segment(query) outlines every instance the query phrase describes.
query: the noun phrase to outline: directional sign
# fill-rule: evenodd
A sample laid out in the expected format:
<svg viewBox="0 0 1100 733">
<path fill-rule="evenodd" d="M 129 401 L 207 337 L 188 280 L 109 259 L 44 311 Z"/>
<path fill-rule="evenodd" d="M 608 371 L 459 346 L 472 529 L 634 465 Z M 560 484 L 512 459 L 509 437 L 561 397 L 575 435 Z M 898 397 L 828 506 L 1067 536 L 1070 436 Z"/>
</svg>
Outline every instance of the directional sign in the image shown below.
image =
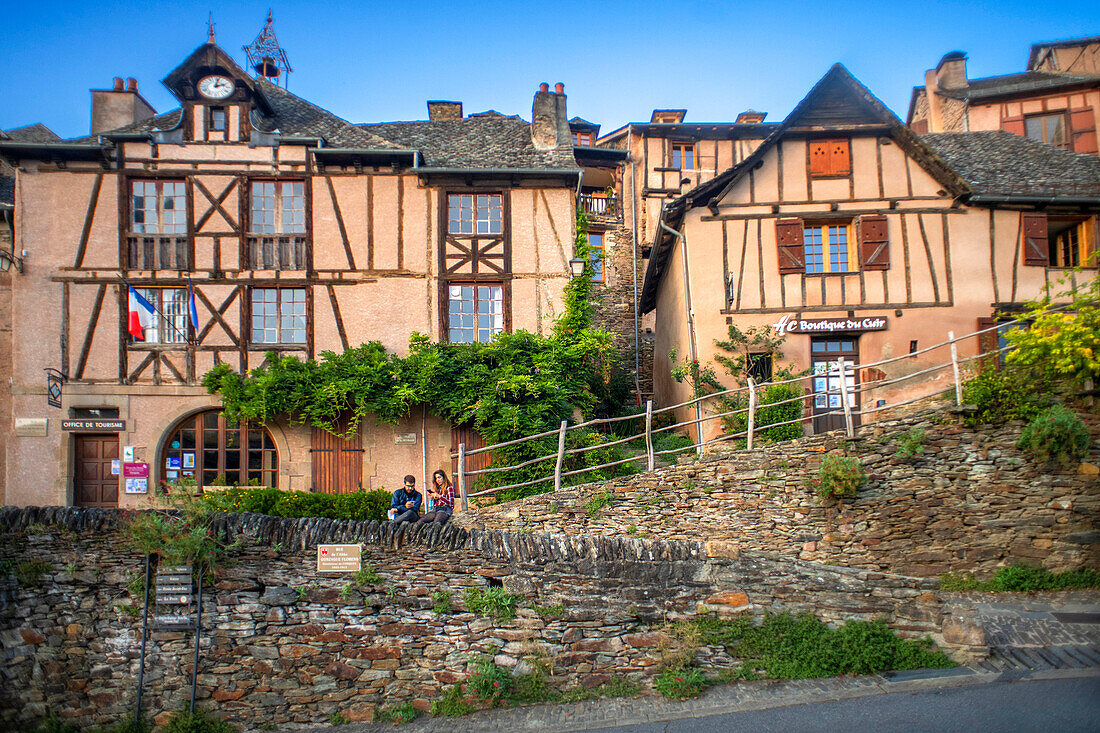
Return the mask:
<svg viewBox="0 0 1100 733">
<path fill-rule="evenodd" d="M 153 623 L 158 626 L 167 627 L 190 627 L 192 624 L 190 616 L 186 615 L 164 614 L 158 614 L 153 617 Z"/>
<path fill-rule="evenodd" d="M 163 595 L 158 592 L 156 599 L 157 605 L 180 605 L 189 606 L 192 601 L 192 596 L 188 594 L 184 595 Z"/>
</svg>

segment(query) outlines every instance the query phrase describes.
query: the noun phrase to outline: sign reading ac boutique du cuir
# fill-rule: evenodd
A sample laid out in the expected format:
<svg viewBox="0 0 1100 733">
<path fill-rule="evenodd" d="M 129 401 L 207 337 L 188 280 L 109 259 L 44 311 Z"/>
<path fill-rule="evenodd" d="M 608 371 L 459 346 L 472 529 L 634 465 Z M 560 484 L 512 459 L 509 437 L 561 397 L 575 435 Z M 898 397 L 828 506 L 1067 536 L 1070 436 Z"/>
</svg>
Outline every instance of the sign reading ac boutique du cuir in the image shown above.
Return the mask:
<svg viewBox="0 0 1100 733">
<path fill-rule="evenodd" d="M 812 334 L 842 332 L 861 332 L 886 330 L 888 326 L 888 319 L 884 316 L 872 316 L 861 318 L 796 319 L 792 313 L 783 317 L 772 326 L 780 334 Z"/>
</svg>

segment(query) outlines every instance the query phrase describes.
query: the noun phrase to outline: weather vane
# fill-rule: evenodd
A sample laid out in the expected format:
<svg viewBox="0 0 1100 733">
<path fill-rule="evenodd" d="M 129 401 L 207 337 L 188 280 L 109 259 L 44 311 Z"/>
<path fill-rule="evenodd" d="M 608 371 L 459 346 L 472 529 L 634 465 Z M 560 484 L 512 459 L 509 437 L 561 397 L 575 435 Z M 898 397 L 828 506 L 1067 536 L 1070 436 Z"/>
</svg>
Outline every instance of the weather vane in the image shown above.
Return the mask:
<svg viewBox="0 0 1100 733">
<path fill-rule="evenodd" d="M 277 84 L 281 75 L 284 87 L 286 88 L 289 74 L 292 70 L 285 52 L 278 43 L 273 27 L 273 13 L 269 10 L 265 25 L 252 44 L 242 47 L 246 54 L 248 64 L 257 75 L 268 79 Z"/>
</svg>

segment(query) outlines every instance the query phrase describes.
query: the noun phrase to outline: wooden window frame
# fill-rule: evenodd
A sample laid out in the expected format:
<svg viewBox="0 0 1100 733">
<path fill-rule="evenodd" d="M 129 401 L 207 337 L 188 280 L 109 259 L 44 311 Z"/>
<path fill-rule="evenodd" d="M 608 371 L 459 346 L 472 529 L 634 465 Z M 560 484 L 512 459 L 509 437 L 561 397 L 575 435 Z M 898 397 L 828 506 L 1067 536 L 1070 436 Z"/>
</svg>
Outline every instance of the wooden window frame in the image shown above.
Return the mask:
<svg viewBox="0 0 1100 733">
<path fill-rule="evenodd" d="M 606 232 L 602 231 L 588 232 L 589 260 L 588 265 L 592 272 L 591 278 L 591 282 L 603 284 L 606 283 Z M 593 235 L 599 237 L 599 244 L 595 246 L 592 242 Z M 598 274 L 594 265 L 597 261 L 601 264 Z"/>
<path fill-rule="evenodd" d="M 1089 217 L 1078 216 L 1048 217 L 1048 245 L 1049 267 L 1059 269 L 1068 269 L 1078 267 L 1086 269 L 1096 268 L 1098 256 L 1095 247 L 1095 242 L 1091 241 L 1095 224 L 1094 220 Z M 1059 237 L 1068 232 L 1072 232 L 1075 236 L 1076 262 L 1063 262 L 1063 246 Z M 1055 225 L 1066 225 L 1055 233 L 1051 232 Z"/>
<path fill-rule="evenodd" d="M 593 142 L 592 137 L 593 137 L 591 132 L 586 132 L 577 131 L 572 133 L 573 145 L 581 147 L 591 147 Z"/>
<path fill-rule="evenodd" d="M 243 260 L 251 270 L 306 271 L 311 270 L 311 216 L 310 187 L 306 179 L 297 177 L 283 178 L 258 177 L 247 179 L 244 185 L 247 195 L 247 205 L 243 208 L 248 221 L 245 230 Z M 284 231 L 283 223 L 284 202 L 288 196 L 282 190 L 281 184 L 302 184 L 302 222 L 300 231 Z M 274 184 L 273 232 L 257 231 L 256 216 L 257 185 Z"/>
<path fill-rule="evenodd" d="M 697 165 L 696 148 L 694 142 L 687 142 L 675 141 L 670 143 L 670 159 L 669 166 L 671 170 L 692 171 L 698 170 Z M 690 157 L 690 166 L 684 166 L 684 161 L 685 157 Z"/>
<path fill-rule="evenodd" d="M 278 287 L 261 285 L 248 288 L 248 343 L 252 348 L 263 349 L 274 347 L 287 347 L 305 349 L 309 347 L 312 318 L 311 308 L 312 304 L 308 287 Z M 255 340 L 254 320 L 255 316 L 255 292 L 273 290 L 277 292 L 276 301 L 276 327 L 278 340 L 271 342 L 260 342 Z M 283 292 L 299 292 L 303 294 L 305 309 L 305 322 L 302 330 L 304 338 L 300 341 L 285 341 L 282 320 Z"/>
<path fill-rule="evenodd" d="M 1073 135 L 1070 120 L 1069 110 L 1057 110 L 1023 115 L 1023 136 L 1028 139 L 1069 150 L 1073 150 Z M 1041 125 L 1042 137 L 1036 138 L 1028 134 L 1028 123 L 1038 120 L 1053 119 L 1060 118 L 1063 137 L 1062 143 L 1052 142 L 1046 139 L 1046 124 Z"/>
<path fill-rule="evenodd" d="M 832 221 L 803 221 L 803 272 L 807 275 L 839 275 L 858 274 L 860 265 L 857 244 L 853 237 L 853 223 L 849 221 L 830 220 Z M 831 244 L 829 240 L 830 230 L 841 230 L 845 231 L 845 240 L 847 269 L 839 270 L 834 270 Z M 806 233 L 816 229 L 821 229 L 821 271 L 810 271 L 810 259 L 806 250 Z"/>
<path fill-rule="evenodd" d="M 121 222 L 120 259 L 129 270 L 192 270 L 194 261 L 193 212 L 193 192 L 189 180 L 176 176 L 156 176 L 143 175 L 122 178 L 125 214 Z M 154 185 L 155 208 L 157 225 L 155 231 L 139 231 L 135 216 L 139 209 L 135 205 L 135 188 L 139 185 Z M 183 189 L 182 195 L 172 195 L 173 199 L 182 198 L 182 208 L 173 207 L 171 211 L 183 211 L 182 230 L 169 232 L 164 231 L 165 200 L 164 191 L 165 184 L 180 184 Z M 142 222 L 139 226 L 148 227 L 148 222 Z M 143 206 L 140 210 L 146 211 L 150 210 Z M 144 191 L 141 196 L 148 197 Z"/>
<path fill-rule="evenodd" d="M 510 315 L 508 305 L 510 301 L 510 283 L 502 280 L 456 280 L 445 282 L 444 287 L 445 298 L 443 302 L 444 310 L 444 320 L 447 328 L 446 335 L 446 343 L 488 343 L 478 339 L 478 333 L 480 329 L 475 320 L 481 315 L 477 291 L 477 287 L 487 287 L 500 288 L 501 298 L 501 327 L 490 334 L 489 340 L 498 333 L 510 331 Z M 475 319 L 473 341 L 453 341 L 453 330 L 451 324 L 451 298 L 450 287 L 474 287 L 474 309 L 473 314 Z M 490 313 L 485 315 L 494 315 Z"/>
<path fill-rule="evenodd" d="M 247 485 L 250 474 L 258 473 L 263 486 L 278 487 L 279 457 L 278 448 L 271 433 L 265 426 L 253 424 L 242 421 L 235 426 L 229 426 L 221 410 L 205 410 L 178 421 L 168 433 L 161 447 L 158 466 L 162 480 L 167 480 L 167 470 L 177 470 L 180 478 L 184 477 L 184 471 L 192 469 L 196 485 L 200 490 L 208 486 L 203 478 L 205 451 L 218 451 L 217 467 L 215 476 L 224 475 L 228 484 L 236 482 Z M 259 452 L 261 465 L 265 464 L 265 454 L 272 457 L 270 467 L 252 470 L 248 468 L 249 453 Z M 228 451 L 238 451 L 239 455 L 236 478 L 228 476 L 226 456 Z M 248 443 L 248 431 L 262 431 L 261 448 L 249 448 Z M 205 448 L 204 432 L 213 432 L 217 434 L 217 448 Z M 194 430 L 194 445 L 189 449 L 183 446 L 183 430 Z M 189 469 L 183 466 L 183 453 L 195 453 L 195 465 Z M 217 427 L 206 428 L 206 416 L 217 413 Z M 238 447 L 228 447 L 227 434 L 237 432 Z M 180 458 L 180 469 L 168 469 L 169 458 L 176 456 Z M 173 440 L 179 440 L 180 448 L 172 448 Z M 265 482 L 265 475 L 271 482 Z"/>
</svg>

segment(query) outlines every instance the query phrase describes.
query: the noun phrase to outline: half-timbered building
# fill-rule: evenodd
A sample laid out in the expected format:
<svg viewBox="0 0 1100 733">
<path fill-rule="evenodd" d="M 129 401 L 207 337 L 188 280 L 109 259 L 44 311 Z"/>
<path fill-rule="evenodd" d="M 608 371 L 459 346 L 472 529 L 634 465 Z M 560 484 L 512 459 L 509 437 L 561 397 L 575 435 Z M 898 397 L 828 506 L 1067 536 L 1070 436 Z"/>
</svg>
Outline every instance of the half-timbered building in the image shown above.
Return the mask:
<svg viewBox="0 0 1100 733">
<path fill-rule="evenodd" d="M 745 160 L 674 200 L 663 213 L 663 223 L 674 232 L 657 232 L 641 296 L 641 310 L 656 312 L 655 388 L 659 402 L 670 405 L 690 399 L 689 386 L 671 380 L 669 350 L 710 363 L 729 326 L 775 328 L 785 336 L 784 357 L 797 371 L 830 368 L 840 357 L 863 365 L 912 352 L 945 340 L 949 331 L 962 335 L 995 323 L 998 315 L 1017 308 L 1063 278 L 1079 283 L 1095 276 L 1100 198 L 1100 160 L 1002 131 L 916 135 L 839 64 L 832 68 L 770 136 Z M 944 361 L 943 354 L 927 353 L 853 375 L 866 384 L 912 374 Z M 888 406 L 928 389 L 917 380 L 866 392 L 861 399 Z M 823 397 L 813 399 L 815 412 L 831 412 L 836 406 Z M 978 353 L 978 338 L 959 344 L 962 355 Z M 807 380 L 816 391 L 837 388 L 824 379 Z M 831 417 L 814 420 L 816 430 L 838 427 Z"/>
<path fill-rule="evenodd" d="M 341 492 L 359 488 L 397 487 L 403 474 L 425 475 L 449 464 L 455 427 L 419 411 L 395 426 L 367 424 L 347 439 L 281 421 L 267 425 L 229 425 L 199 381 L 219 361 L 243 372 L 263 364 L 267 352 L 310 358 L 376 339 L 393 352 L 405 352 L 413 331 L 444 342 L 481 341 L 502 330 L 544 331 L 559 312 L 573 252 L 578 169 L 573 157 L 563 90 L 543 85 L 534 98 L 531 122 L 495 113 L 464 116 L 459 102 L 430 102 L 428 121 L 355 125 L 242 68 L 211 39 L 169 74 L 163 82 L 180 103 L 176 110 L 156 115 L 131 84 L 102 91 L 92 136 L 60 142 L 0 142 L 1 154 L 16 167 L 15 250 L 26 250 L 24 271 L 14 278 L 12 424 L 5 477 L 7 504 L 135 505 L 144 463 L 150 484 L 191 475 L 200 486 L 251 482 L 291 489 Z M 131 289 L 154 309 L 135 334 L 130 315 Z M 45 369 L 57 375 L 61 394 L 50 394 Z M 191 323 L 192 292 L 198 320 Z"/>
</svg>

